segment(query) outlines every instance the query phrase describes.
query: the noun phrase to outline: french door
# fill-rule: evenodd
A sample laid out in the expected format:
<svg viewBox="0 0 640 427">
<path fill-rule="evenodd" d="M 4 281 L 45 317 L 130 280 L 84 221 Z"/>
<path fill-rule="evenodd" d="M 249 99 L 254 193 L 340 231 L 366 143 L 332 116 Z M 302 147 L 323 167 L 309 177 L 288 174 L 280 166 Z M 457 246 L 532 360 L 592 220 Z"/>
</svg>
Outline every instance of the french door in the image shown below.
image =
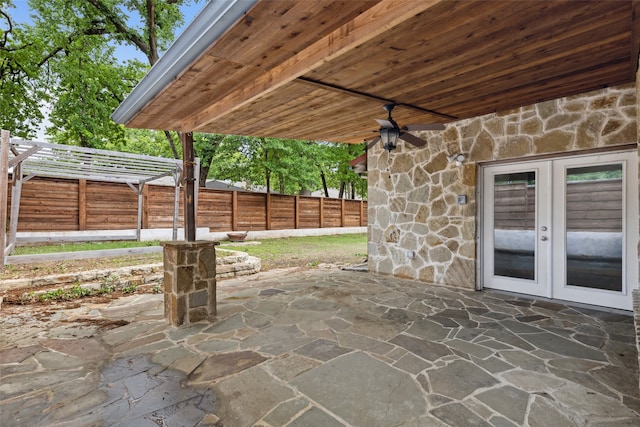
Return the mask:
<svg viewBox="0 0 640 427">
<path fill-rule="evenodd" d="M 632 306 L 631 290 L 638 286 L 638 188 L 637 155 L 632 152 L 579 156 L 558 159 L 488 166 L 483 169 L 482 183 L 483 197 L 482 224 L 482 282 L 485 287 L 551 298 L 630 310 Z"/>
</svg>

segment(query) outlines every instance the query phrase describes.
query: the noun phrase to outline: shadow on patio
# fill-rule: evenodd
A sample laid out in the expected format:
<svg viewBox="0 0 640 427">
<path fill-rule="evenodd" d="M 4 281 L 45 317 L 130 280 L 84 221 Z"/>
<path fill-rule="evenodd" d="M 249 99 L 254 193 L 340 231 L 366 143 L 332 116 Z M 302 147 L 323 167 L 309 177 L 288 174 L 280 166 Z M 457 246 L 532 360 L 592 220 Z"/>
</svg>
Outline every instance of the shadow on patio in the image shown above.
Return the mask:
<svg viewBox="0 0 640 427">
<path fill-rule="evenodd" d="M 199 323 L 178 329 L 167 326 L 163 319 L 162 294 L 126 297 L 107 305 L 86 306 L 59 312 L 44 322 L 25 316 L 1 316 L 0 360 L 1 364 L 0 419 L 2 426 L 50 425 L 221 426 L 382 426 L 493 425 L 497 426 L 640 425 L 640 402 L 634 324 L 630 315 L 598 311 L 489 292 L 468 292 L 366 273 L 334 270 L 308 270 L 298 272 L 278 271 L 218 282 L 218 316 L 213 323 Z M 123 318 L 131 323 L 107 330 L 101 326 L 116 326 Z"/>
</svg>

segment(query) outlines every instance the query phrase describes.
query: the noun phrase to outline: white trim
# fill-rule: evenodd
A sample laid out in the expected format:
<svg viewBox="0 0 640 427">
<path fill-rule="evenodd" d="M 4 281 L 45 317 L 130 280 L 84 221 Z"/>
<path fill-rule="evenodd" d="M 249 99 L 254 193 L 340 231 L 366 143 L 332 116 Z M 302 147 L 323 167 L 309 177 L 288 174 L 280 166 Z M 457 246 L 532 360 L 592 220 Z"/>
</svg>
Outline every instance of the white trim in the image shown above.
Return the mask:
<svg viewBox="0 0 640 427">
<path fill-rule="evenodd" d="M 117 123 L 126 124 L 136 115 L 172 81 L 176 78 L 208 48 L 249 10 L 256 4 L 258 0 L 210 0 L 158 61 L 112 114 L 111 118 Z"/>
<path fill-rule="evenodd" d="M 639 219 L 640 209 L 638 197 L 638 156 L 636 150 L 621 150 L 599 154 L 589 153 L 559 157 L 543 160 L 528 160 L 506 164 L 481 166 L 479 174 L 478 188 L 481 194 L 478 195 L 479 204 L 478 217 L 479 236 L 478 253 L 479 288 L 489 288 L 486 281 L 487 239 L 488 234 L 485 207 L 493 199 L 486 194 L 486 170 L 503 170 L 499 166 L 504 166 L 505 171 L 512 167 L 515 171 L 530 164 L 533 169 L 538 161 L 550 163 L 548 178 L 552 196 L 547 214 L 554 215 L 549 242 L 553 242 L 550 246 L 547 257 L 549 263 L 558 262 L 554 259 L 555 253 L 565 253 L 564 237 L 564 220 L 559 221 L 559 216 L 564 217 L 564 206 L 561 215 L 552 208 L 564 202 L 564 186 L 560 196 L 557 187 L 566 185 L 564 175 L 559 183 L 554 182 L 560 169 L 577 164 L 585 165 L 584 160 L 593 159 L 589 164 L 622 163 L 625 186 L 623 194 L 623 203 L 625 215 L 623 226 L 623 292 L 617 292 L 579 287 L 569 287 L 571 292 L 556 289 L 559 277 L 567 271 L 565 266 L 559 273 L 555 267 L 545 269 L 548 276 L 546 297 L 625 310 L 631 310 L 632 301 L 631 292 L 639 287 L 638 246 L 640 239 Z M 511 287 L 505 291 L 515 292 L 515 287 Z M 537 185 L 536 191 L 543 189 Z M 545 224 L 535 224 L 537 228 Z M 504 289 L 501 286 L 491 288 Z"/>
</svg>

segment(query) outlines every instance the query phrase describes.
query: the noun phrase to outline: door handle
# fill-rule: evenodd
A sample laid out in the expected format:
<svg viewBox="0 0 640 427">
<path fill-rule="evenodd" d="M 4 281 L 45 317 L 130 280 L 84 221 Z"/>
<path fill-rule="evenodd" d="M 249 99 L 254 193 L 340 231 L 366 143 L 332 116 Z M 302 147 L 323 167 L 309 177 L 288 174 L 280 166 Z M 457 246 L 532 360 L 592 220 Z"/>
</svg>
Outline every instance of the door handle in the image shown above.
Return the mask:
<svg viewBox="0 0 640 427">
<path fill-rule="evenodd" d="M 547 241 L 548 239 L 548 237 L 546 236 L 542 236 L 541 239 L 543 241 Z"/>
<path fill-rule="evenodd" d="M 542 226 L 540 227 L 541 231 L 547 231 L 548 228 L 546 226 Z"/>
</svg>

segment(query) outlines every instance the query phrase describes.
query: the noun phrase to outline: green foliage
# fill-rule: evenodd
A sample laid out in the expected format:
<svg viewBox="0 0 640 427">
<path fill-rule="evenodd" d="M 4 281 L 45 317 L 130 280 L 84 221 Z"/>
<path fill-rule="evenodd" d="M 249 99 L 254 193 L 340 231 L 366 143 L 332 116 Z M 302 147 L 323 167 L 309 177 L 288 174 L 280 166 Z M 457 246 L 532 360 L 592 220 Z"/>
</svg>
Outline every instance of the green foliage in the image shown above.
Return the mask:
<svg viewBox="0 0 640 427">
<path fill-rule="evenodd" d="M 43 118 L 41 106 L 49 101 L 45 85 L 42 80 L 43 70 L 34 58 L 38 58 L 43 47 L 41 38 L 35 37 L 33 28 L 17 24 L 12 20 L 11 15 L 14 6 L 12 1 L 2 0 L 0 4 L 0 112 L 0 125 L 2 129 L 10 129 L 13 135 L 25 138 L 34 137 L 36 128 Z"/>
<path fill-rule="evenodd" d="M 105 282 L 97 289 L 89 287 L 84 287 L 79 284 L 69 288 L 60 288 L 52 290 L 39 294 L 37 298 L 41 301 L 64 301 L 91 296 L 109 295 L 117 290 L 116 284 L 119 279 L 118 275 L 110 275 L 105 278 Z M 122 288 L 122 293 L 125 294 L 135 293 L 139 285 L 132 284 Z M 36 294 L 32 292 L 23 296 L 24 301 L 33 300 Z"/>
<path fill-rule="evenodd" d="M 306 194 L 323 188 L 322 179 L 323 173 L 329 186 L 337 189 L 342 182 L 351 182 L 357 189 L 357 196 L 366 197 L 366 182 L 349 169 L 349 161 L 361 154 L 363 149 L 362 145 L 335 144 L 326 142 L 316 142 L 286 139 L 225 136 L 218 139 L 211 157 L 211 164 L 208 177 L 214 179 L 246 182 L 251 189 L 261 185 L 281 194 Z"/>
<path fill-rule="evenodd" d="M 122 293 L 124 294 L 128 294 L 135 293 L 138 288 L 138 285 L 134 284 L 131 284 L 122 288 Z"/>
<path fill-rule="evenodd" d="M 11 19 L 12 3 L 8 0 L 0 0 L 0 23 L 3 36 L 0 40 L 0 124 L 17 136 L 32 137 L 43 118 L 41 107 L 50 107 L 48 132 L 54 142 L 157 156 L 180 158 L 179 136 L 174 132 L 127 129 L 111 121 L 111 114 L 174 39 L 176 28 L 184 22 L 179 6 L 187 0 L 27 0 L 32 11 L 33 25 L 14 25 Z M 362 145 L 356 146 L 283 139 L 204 134 L 194 134 L 194 149 L 201 162 L 201 186 L 208 178 L 246 182 L 249 187 L 263 186 L 282 194 L 305 194 L 321 189 L 326 185 L 336 189 L 350 185 L 355 194 L 366 198 L 366 183 L 349 170 L 348 162 L 362 152 Z M 120 45 L 130 46 L 147 57 L 148 65 L 136 60 L 116 59 L 115 48 Z"/>
<path fill-rule="evenodd" d="M 106 141 L 104 148 L 108 150 L 132 153 L 137 154 L 144 154 L 157 157 L 173 158 L 174 157 L 165 135 L 163 132 L 159 131 L 125 128 L 124 131 L 124 139 Z M 181 147 L 177 145 L 178 150 L 181 154 Z"/>
<path fill-rule="evenodd" d="M 103 294 L 104 293 L 109 293 L 115 291 L 116 287 L 120 280 L 120 276 L 116 273 L 112 273 L 110 272 L 104 279 L 102 283 L 100 288 Z"/>
<path fill-rule="evenodd" d="M 3 112 L 0 124 L 18 136 L 31 137 L 43 118 L 41 107 L 51 106 L 50 119 L 52 126 L 47 130 L 55 142 L 105 149 L 109 145 L 126 146 L 126 133 L 123 127 L 114 123 L 109 116 L 142 77 L 149 67 L 158 60 L 160 51 L 167 48 L 174 38 L 175 31 L 184 22 L 179 8 L 183 0 L 27 0 L 32 12 L 33 25 L 14 26 L 11 20 L 12 2 L 2 0 L 1 21 L 3 38 L 0 43 L 0 104 Z M 133 60 L 119 60 L 115 55 L 115 48 L 118 44 L 135 48 L 147 58 L 148 64 Z"/>
<path fill-rule="evenodd" d="M 111 47 L 101 52 L 98 48 L 88 49 L 76 48 L 62 61 L 56 62 L 52 67 L 58 76 L 58 83 L 53 95 L 57 99 L 50 113 L 51 128 L 46 129 L 53 139 L 59 143 L 95 148 L 105 148 L 110 141 L 122 141 L 126 138 L 124 126 L 114 123 L 110 117 L 132 85 L 142 78 L 144 68 L 141 64 L 131 62 L 125 65 L 121 65 L 114 61 Z"/>
<path fill-rule="evenodd" d="M 68 300 L 80 298 L 88 296 L 92 296 L 100 293 L 99 290 L 95 290 L 90 288 L 85 288 L 79 285 L 76 285 L 71 288 L 62 288 L 46 292 L 39 295 L 38 298 L 40 301 L 61 300 Z"/>
</svg>

